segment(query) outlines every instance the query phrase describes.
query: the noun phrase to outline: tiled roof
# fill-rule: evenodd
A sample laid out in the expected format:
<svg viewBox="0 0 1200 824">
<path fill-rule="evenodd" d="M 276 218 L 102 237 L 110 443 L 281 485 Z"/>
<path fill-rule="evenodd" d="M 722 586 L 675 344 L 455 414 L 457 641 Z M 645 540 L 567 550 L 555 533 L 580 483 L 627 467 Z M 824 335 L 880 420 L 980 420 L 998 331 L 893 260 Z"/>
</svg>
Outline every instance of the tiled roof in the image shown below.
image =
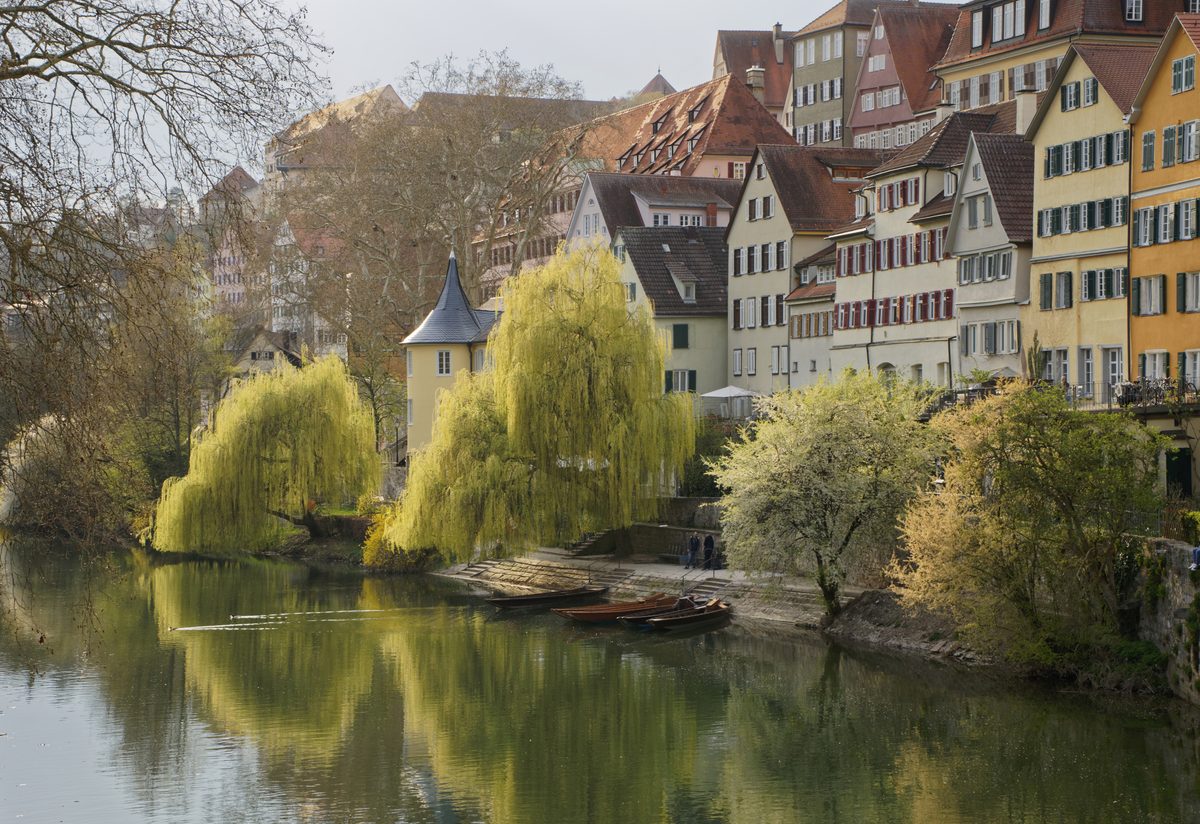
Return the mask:
<svg viewBox="0 0 1200 824">
<path fill-rule="evenodd" d="M 815 281 L 798 287 L 793 290 L 785 297 L 785 301 L 790 302 L 809 299 L 832 297 L 836 294 L 836 283 L 817 283 Z"/>
<path fill-rule="evenodd" d="M 335 120 L 345 122 L 370 114 L 377 114 L 385 112 L 406 112 L 408 108 L 390 85 L 385 85 L 327 105 L 298 119 L 276 135 L 282 141 L 291 142 L 318 131 Z"/>
<path fill-rule="evenodd" d="M 974 0 L 960 7 L 959 18 L 947 51 L 936 68 L 943 68 L 983 56 L 1008 52 L 1034 44 L 1062 38 L 1083 35 L 1116 35 L 1158 37 L 1164 33 L 1181 4 L 1162 0 L 1152 0 L 1144 3 L 1144 19 L 1140 22 L 1127 22 L 1124 17 L 1124 4 L 1116 0 L 1059 0 L 1052 4 L 1051 26 L 1044 30 L 1037 29 L 1038 3 L 1030 2 L 1025 3 L 1026 15 L 1025 36 L 993 45 L 990 39 L 990 19 L 985 20 L 985 44 L 979 49 L 971 49 L 972 12 L 984 6 L 984 0 Z"/>
<path fill-rule="evenodd" d="M 202 199 L 207 199 L 219 196 L 228 196 L 237 195 L 255 189 L 261 184 L 240 165 L 235 165 L 224 177 L 212 186 Z"/>
<path fill-rule="evenodd" d="M 589 121 L 581 126 L 584 131 L 578 155 L 583 158 L 603 160 L 606 170 L 650 174 L 676 172 L 684 176 L 693 174 L 706 154 L 750 157 L 758 143 L 779 143 L 791 141 L 792 137 L 753 96 L 742 79 L 725 75 L 708 82 L 631 108 Z M 694 150 L 688 152 L 688 144 L 693 137 L 697 139 Z M 618 160 L 624 156 L 630 158 L 618 169 Z M 643 154 L 640 162 L 634 164 L 634 154 Z M 652 160 L 652 151 L 656 148 L 659 154 Z"/>
<path fill-rule="evenodd" d="M 829 237 L 856 234 L 872 228 L 874 223 L 873 218 L 866 216 L 848 222 L 836 227 L 830 231 Z"/>
<path fill-rule="evenodd" d="M 974 139 L 1000 221 L 1010 241 L 1017 242 L 1031 242 L 1033 233 L 1033 201 L 1034 157 L 1032 144 L 1021 136 L 1008 134 L 975 134 Z"/>
<path fill-rule="evenodd" d="M 547 98 L 436 92 L 425 92 L 413 106 L 414 118 L 419 121 L 421 116 L 459 118 L 466 122 L 475 122 L 482 116 L 490 120 L 502 117 L 509 120 L 504 126 L 516 128 L 527 122 L 533 122 L 543 129 L 565 128 L 608 113 L 614 108 L 612 102 L 565 98 Z"/>
<path fill-rule="evenodd" d="M 783 145 L 760 145 L 759 151 L 779 198 L 780 205 L 794 231 L 830 231 L 854 217 L 854 201 L 852 193 L 869 171 L 881 163 L 887 153 L 871 149 L 802 147 L 792 143 Z M 833 168 L 857 170 L 853 179 L 834 179 Z"/>
<path fill-rule="evenodd" d="M 954 5 L 928 4 L 921 5 L 901 4 L 880 6 L 877 11 L 878 19 L 884 28 L 893 62 L 911 109 L 915 113 L 929 110 L 937 105 L 941 96 L 941 85 L 931 67 L 944 53 L 953 33 L 958 11 Z"/>
<path fill-rule="evenodd" d="M 773 31 L 720 30 L 717 34 L 717 50 L 721 52 L 726 69 L 731 76 L 744 83 L 746 79 L 746 70 L 754 66 L 762 67 L 764 71 L 764 102 L 766 106 L 776 108 L 784 106 L 787 102 L 789 84 L 792 79 L 794 52 L 787 40 L 792 36 L 793 32 L 781 32 L 780 36 L 783 40 L 782 61 L 776 59 Z"/>
<path fill-rule="evenodd" d="M 417 328 L 403 340 L 403 344 L 438 344 L 469 343 L 479 339 L 481 333 L 485 335 L 487 330 L 479 313 L 471 307 L 459 279 L 456 260 L 452 253 L 449 260 L 445 282 L 436 305 Z M 487 316 L 495 313 L 482 313 Z"/>
<path fill-rule="evenodd" d="M 669 200 L 675 204 L 703 206 L 713 202 L 728 209 L 737 201 L 742 181 L 722 178 L 688 177 L 668 175 L 641 175 L 601 172 L 590 172 L 587 176 L 610 237 L 625 227 L 642 227 L 642 215 L 635 202 L 634 193 L 653 204 Z"/>
<path fill-rule="evenodd" d="M 928 202 L 910 218 L 910 222 L 918 223 L 943 217 L 949 216 L 953 210 L 954 196 L 943 194 Z"/>
<path fill-rule="evenodd" d="M 655 316 L 724 316 L 727 311 L 727 252 L 723 228 L 669 227 L 635 227 L 621 230 L 622 243 L 648 298 L 653 303 Z M 696 302 L 684 303 L 675 282 L 672 270 L 686 279 L 689 275 L 696 280 Z"/>
<path fill-rule="evenodd" d="M 663 95 L 674 94 L 677 90 L 658 72 L 641 90 L 638 95 L 656 94 Z"/>
<path fill-rule="evenodd" d="M 1200 49 L 1200 14 L 1190 13 L 1186 14 L 1178 14 L 1177 18 L 1182 29 L 1190 38 L 1195 48 Z"/>
<path fill-rule="evenodd" d="M 836 258 L 836 244 L 830 243 L 822 249 L 795 263 L 792 267 L 797 271 L 811 265 L 823 262 L 834 262 Z"/>
<path fill-rule="evenodd" d="M 956 112 L 933 127 L 930 131 L 869 174 L 874 179 L 909 167 L 922 166 L 937 168 L 948 168 L 961 163 L 965 152 L 969 135 L 975 132 L 1014 133 L 1016 100 L 964 112 Z"/>
<path fill-rule="evenodd" d="M 1157 51 L 1157 45 L 1093 44 L 1075 43 L 1072 48 L 1085 62 L 1106 92 L 1122 113 L 1128 113 L 1152 63 Z"/>
<path fill-rule="evenodd" d="M 867 27 L 871 25 L 876 8 L 888 5 L 908 5 L 911 0 L 842 0 L 802 28 L 793 38 L 808 35 L 844 25 Z"/>
</svg>

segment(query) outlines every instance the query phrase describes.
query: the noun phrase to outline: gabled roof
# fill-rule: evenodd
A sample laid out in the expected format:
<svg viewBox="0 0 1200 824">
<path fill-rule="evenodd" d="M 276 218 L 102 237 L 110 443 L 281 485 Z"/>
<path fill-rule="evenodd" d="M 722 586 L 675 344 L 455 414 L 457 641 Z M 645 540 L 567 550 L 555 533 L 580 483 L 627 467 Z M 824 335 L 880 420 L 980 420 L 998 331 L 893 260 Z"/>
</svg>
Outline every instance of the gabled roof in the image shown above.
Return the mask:
<svg viewBox="0 0 1200 824">
<path fill-rule="evenodd" d="M 227 174 L 214 184 L 200 200 L 205 201 L 219 197 L 224 198 L 238 196 L 255 189 L 261 184 L 240 165 L 235 165 Z"/>
<path fill-rule="evenodd" d="M 1051 107 L 1058 105 L 1059 96 L 1058 91 L 1077 56 L 1081 58 L 1093 72 L 1103 90 L 1123 114 L 1128 114 L 1154 60 L 1157 49 L 1151 45 L 1111 44 L 1090 44 L 1074 43 L 1068 49 L 1051 79 L 1026 132 L 1027 136 L 1034 135 Z"/>
<path fill-rule="evenodd" d="M 961 6 L 954 34 L 944 56 L 934 69 L 941 69 L 981 57 L 1008 52 L 1061 38 L 1076 38 L 1082 35 L 1119 35 L 1157 38 L 1165 32 L 1180 4 L 1161 0 L 1144 1 L 1144 19 L 1139 22 L 1126 22 L 1124 14 L 1124 4 L 1118 0 L 1058 0 L 1052 3 L 1051 25 L 1043 30 L 1038 30 L 1038 3 L 1029 1 L 1025 5 L 1027 18 L 1024 37 L 1003 41 L 997 44 L 991 42 L 991 18 L 985 20 L 983 47 L 971 49 L 972 12 L 985 8 L 985 0 L 973 0 Z"/>
<path fill-rule="evenodd" d="M 471 307 L 459 279 L 456 257 L 452 253 L 449 259 L 446 277 L 440 296 L 435 306 L 418 327 L 404 339 L 403 344 L 464 344 L 473 342 L 486 336 L 488 330 L 479 313 Z"/>
<path fill-rule="evenodd" d="M 375 115 L 387 113 L 402 113 L 409 110 L 390 84 L 384 85 L 327 105 L 302 117 L 288 126 L 275 136 L 282 141 L 292 142 L 320 130 L 334 121 L 348 122 L 367 115 Z"/>
<path fill-rule="evenodd" d="M 920 223 L 948 216 L 952 213 L 955 198 L 951 195 L 942 194 L 927 202 L 910 219 L 911 223 Z"/>
<path fill-rule="evenodd" d="M 1200 50 L 1200 14 L 1181 14 L 1177 15 L 1161 41 L 1147 70 L 1141 85 L 1130 107 L 1130 122 L 1136 122 L 1146 95 L 1157 76 L 1177 33 L 1181 33 L 1190 38 L 1194 49 Z"/>
<path fill-rule="evenodd" d="M 944 53 L 953 33 L 955 20 L 958 16 L 957 6 L 941 4 L 929 4 L 917 5 L 904 3 L 880 5 L 876 13 L 876 23 L 883 25 L 893 63 L 911 110 L 915 113 L 929 110 L 939 103 L 941 96 L 941 86 L 934 71 L 930 68 Z"/>
<path fill-rule="evenodd" d="M 511 95 L 474 94 L 442 92 L 425 92 L 413 105 L 414 120 L 419 122 L 422 117 L 461 119 L 466 122 L 476 123 L 482 117 L 494 120 L 503 118 L 507 123 L 491 123 L 488 127 L 499 126 L 516 128 L 525 123 L 534 122 L 544 129 L 565 128 L 602 115 L 612 110 L 612 102 L 569 98 L 546 98 Z"/>
<path fill-rule="evenodd" d="M 655 316 L 724 316 L 727 311 L 727 248 L 724 241 L 724 229 L 712 227 L 632 227 L 621 230 L 620 235 L 627 256 L 638 276 L 647 297 L 653 304 Z M 676 276 L 685 281 L 694 280 L 696 287 L 695 303 L 685 303 L 675 283 Z"/>
<path fill-rule="evenodd" d="M 821 298 L 833 298 L 836 293 L 836 283 L 819 283 L 815 281 L 799 286 L 790 292 L 785 298 L 785 302 L 791 302 Z"/>
<path fill-rule="evenodd" d="M 260 325 L 242 329 L 231 336 L 225 348 L 235 362 L 242 359 L 260 336 L 283 355 L 294 367 L 300 367 L 302 363 L 300 352 L 296 349 L 295 344 L 294 334 L 286 331 L 274 332 Z"/>
<path fill-rule="evenodd" d="M 990 134 L 976 133 L 972 137 L 987 180 L 997 214 L 1010 242 L 1031 242 L 1033 235 L 1033 208 L 1034 156 L 1033 145 L 1021 136 L 1013 134 Z"/>
<path fill-rule="evenodd" d="M 794 231 L 815 231 L 828 232 L 852 219 L 854 215 L 854 200 L 852 194 L 870 170 L 879 165 L 887 153 L 873 149 L 805 147 L 790 143 L 782 145 L 760 145 L 758 151 L 777 193 L 780 205 Z M 834 170 L 853 170 L 854 177 L 834 178 Z"/>
<path fill-rule="evenodd" d="M 652 94 L 664 95 L 673 94 L 677 91 L 665 78 L 660 71 L 638 92 L 638 96 Z"/>
<path fill-rule="evenodd" d="M 844 25 L 850 26 L 867 27 L 871 25 L 876 8 L 888 5 L 908 5 L 911 0 L 842 0 L 809 23 L 793 36 L 794 39 Z"/>
<path fill-rule="evenodd" d="M 784 106 L 787 102 L 789 85 L 792 79 L 794 52 L 786 41 L 793 36 L 792 32 L 781 32 L 779 36 L 783 41 L 782 60 L 777 60 L 773 31 L 718 30 L 716 50 L 721 54 L 727 72 L 735 79 L 745 84 L 747 69 L 757 66 L 764 69 L 764 102 L 767 107 L 776 108 Z"/>
<path fill-rule="evenodd" d="M 618 231 L 627 227 L 639 227 L 644 225 L 642 215 L 635 200 L 635 194 L 653 204 L 668 201 L 678 204 L 702 207 L 714 202 L 721 208 L 732 209 L 741 187 L 741 181 L 732 179 L 659 175 L 642 175 L 600 172 L 589 172 L 587 177 L 610 237 L 614 237 Z"/>
<path fill-rule="evenodd" d="M 1010 133 L 1014 131 L 1016 100 L 964 112 L 955 112 L 935 126 L 927 133 L 869 174 L 870 179 L 880 177 L 909 168 L 921 166 L 936 168 L 948 168 L 961 164 L 964 156 L 969 136 L 975 132 Z"/>
<path fill-rule="evenodd" d="M 606 170 L 645 174 L 676 173 L 686 176 L 692 175 L 706 154 L 749 158 L 758 143 L 779 143 L 791 141 L 792 137 L 751 93 L 743 80 L 725 75 L 700 85 L 587 122 L 580 127 L 584 130 L 579 157 L 602 160 Z M 688 153 L 690 138 L 697 138 L 695 149 Z M 639 152 L 643 154 L 640 162 L 635 163 L 633 157 Z M 618 162 L 623 156 L 629 159 L 618 168 Z M 651 159 L 652 149 L 658 149 L 658 157 Z"/>
</svg>

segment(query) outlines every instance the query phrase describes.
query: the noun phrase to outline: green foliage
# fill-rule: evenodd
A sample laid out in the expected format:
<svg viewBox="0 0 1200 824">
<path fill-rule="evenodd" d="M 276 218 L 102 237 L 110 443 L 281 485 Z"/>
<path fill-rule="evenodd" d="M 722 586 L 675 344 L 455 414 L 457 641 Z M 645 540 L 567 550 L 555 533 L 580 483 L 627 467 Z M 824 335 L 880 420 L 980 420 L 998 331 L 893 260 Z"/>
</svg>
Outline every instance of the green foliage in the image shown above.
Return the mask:
<svg viewBox="0 0 1200 824">
<path fill-rule="evenodd" d="M 224 554 L 262 550 L 281 539 L 290 529 L 290 523 L 312 522 L 314 501 L 324 498 L 344 503 L 376 487 L 379 466 L 374 450 L 373 423 L 341 361 L 331 355 L 299 369 L 282 366 L 239 383 L 213 412 L 214 426 L 199 435 L 192 452 L 187 476 L 166 480 L 157 509 L 154 544 L 162 550 Z"/>
<path fill-rule="evenodd" d="M 1071 666 L 1075 649 L 1114 643 L 1121 636 L 1121 611 L 1130 598 L 1137 575 L 1138 542 L 1129 536 L 1146 528 L 1163 504 L 1157 489 L 1157 458 L 1164 441 L 1125 415 L 1072 411 L 1061 393 L 1012 382 L 996 396 L 937 415 L 930 425 L 953 445 L 942 492 L 914 497 L 904 515 L 902 526 L 909 556 L 891 566 L 902 601 L 950 615 L 969 643 L 1049 671 Z"/>
<path fill-rule="evenodd" d="M 709 463 L 718 458 L 731 440 L 737 436 L 738 427 L 736 423 L 714 417 L 702 417 L 697 430 L 695 453 L 689 458 L 684 467 L 681 484 L 681 495 L 685 497 L 716 497 L 721 494 L 715 479 L 709 471 Z"/>
<path fill-rule="evenodd" d="M 926 404 L 925 390 L 902 381 L 846 371 L 835 383 L 822 382 L 802 391 L 780 393 L 759 401 L 763 418 L 710 467 L 723 492 L 722 525 L 731 563 L 743 569 L 814 574 L 830 612 L 838 611 L 840 586 L 853 569 L 878 568 L 887 558 L 895 541 L 896 519 L 912 493 L 930 479 L 937 450 L 929 428 L 917 419 Z"/>
<path fill-rule="evenodd" d="M 504 293 L 504 311 L 488 347 L 495 368 L 479 374 L 462 373 L 441 400 L 430 445 L 413 458 L 406 489 L 396 509 L 385 518 L 379 549 L 368 554 L 367 563 L 385 564 L 397 549 L 435 548 L 447 559 L 467 559 L 480 547 L 499 553 L 574 540 L 585 531 L 624 526 L 654 513 L 658 494 L 672 473 L 678 474 L 695 445 L 692 395 L 661 392 L 665 347 L 645 309 L 628 312 L 615 258 L 604 248 L 593 247 L 559 254 L 545 266 L 509 280 Z"/>
</svg>

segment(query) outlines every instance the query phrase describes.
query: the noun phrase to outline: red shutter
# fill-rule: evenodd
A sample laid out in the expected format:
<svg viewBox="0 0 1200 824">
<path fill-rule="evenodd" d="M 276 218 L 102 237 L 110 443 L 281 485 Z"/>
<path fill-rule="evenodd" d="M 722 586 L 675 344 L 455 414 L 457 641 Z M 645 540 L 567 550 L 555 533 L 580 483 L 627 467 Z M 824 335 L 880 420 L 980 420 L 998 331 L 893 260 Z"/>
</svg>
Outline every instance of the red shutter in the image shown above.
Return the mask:
<svg viewBox="0 0 1200 824">
<path fill-rule="evenodd" d="M 892 298 L 887 298 L 883 299 L 883 325 L 890 325 L 891 321 L 891 314 Z"/>
<path fill-rule="evenodd" d="M 902 237 L 901 242 L 901 265 L 907 265 L 909 258 L 909 251 L 908 251 L 912 241 L 912 236 L 907 235 Z"/>
<path fill-rule="evenodd" d="M 876 300 L 872 299 L 866 301 L 866 318 L 867 322 L 865 326 L 871 327 L 875 325 L 875 310 Z"/>
<path fill-rule="evenodd" d="M 734 164 L 731 160 L 728 164 L 728 178 L 733 180 L 734 176 Z"/>
<path fill-rule="evenodd" d="M 953 312 L 954 306 L 954 289 L 945 289 L 943 295 L 944 316 L 947 318 L 951 318 L 954 316 Z"/>
</svg>

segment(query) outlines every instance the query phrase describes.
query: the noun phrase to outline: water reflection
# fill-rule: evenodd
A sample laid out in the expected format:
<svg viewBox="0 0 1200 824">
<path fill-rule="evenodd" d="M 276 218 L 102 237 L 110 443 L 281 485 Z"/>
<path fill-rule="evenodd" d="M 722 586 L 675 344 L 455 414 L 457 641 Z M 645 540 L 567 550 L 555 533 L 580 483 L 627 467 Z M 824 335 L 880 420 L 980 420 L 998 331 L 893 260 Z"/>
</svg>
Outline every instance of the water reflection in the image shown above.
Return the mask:
<svg viewBox="0 0 1200 824">
<path fill-rule="evenodd" d="M 818 642 L 737 628 L 684 640 L 565 626 L 552 616 L 500 617 L 463 593 L 431 579 L 369 579 L 268 562 L 156 563 L 134 556 L 98 579 L 63 558 L 31 565 L 28 554 L 0 548 L 5 604 L 0 655 L 0 688 L 22 696 L 0 720 L 4 770 L 0 772 L 0 808 L 49 812 L 15 788 L 23 778 L 49 783 L 35 759 L 20 761 L 39 735 L 61 750 L 83 749 L 61 722 L 61 708 L 99 706 L 103 719 L 89 718 L 96 757 L 78 778 L 78 790 L 113 797 L 80 820 L 235 821 L 754 822 L 967 821 L 1200 821 L 1196 714 L 1178 703 L 1137 717 L 1127 707 L 1003 686 L 948 670 L 830 649 Z M 88 647 L 77 629 L 78 603 L 93 602 L 100 643 Z M 179 627 L 239 624 L 229 616 L 269 614 L 255 629 L 178 631 Z M 43 632 L 52 640 L 48 647 L 18 643 Z"/>
</svg>

